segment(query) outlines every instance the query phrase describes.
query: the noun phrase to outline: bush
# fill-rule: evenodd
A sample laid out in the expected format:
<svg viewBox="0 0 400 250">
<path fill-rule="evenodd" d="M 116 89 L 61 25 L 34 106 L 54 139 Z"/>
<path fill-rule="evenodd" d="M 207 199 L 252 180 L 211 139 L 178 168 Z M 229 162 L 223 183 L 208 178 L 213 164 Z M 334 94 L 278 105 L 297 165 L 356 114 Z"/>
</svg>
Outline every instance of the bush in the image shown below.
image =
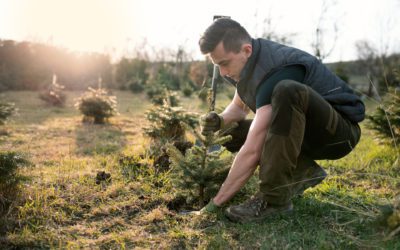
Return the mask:
<svg viewBox="0 0 400 250">
<path fill-rule="evenodd" d="M 49 86 L 48 90 L 44 91 L 45 92 L 40 93 L 39 98 L 46 102 L 48 104 L 52 106 L 60 106 L 58 107 L 64 106 L 64 105 L 66 101 L 66 96 L 64 92 L 63 91 L 65 87 L 55 82 L 54 82 Z"/>
<path fill-rule="evenodd" d="M 177 93 L 175 92 L 170 91 L 160 86 L 155 85 L 148 88 L 146 93 L 152 103 L 157 106 L 161 106 L 164 105 L 165 100 L 166 101 L 173 107 L 179 106 L 179 97 Z"/>
<path fill-rule="evenodd" d="M 183 95 L 187 97 L 190 97 L 192 95 L 193 91 L 193 89 L 189 86 L 185 86 L 182 90 Z"/>
<path fill-rule="evenodd" d="M 116 109 L 117 102 L 115 96 L 109 96 L 106 90 L 101 88 L 95 89 L 89 87 L 88 91 L 83 94 L 77 101 L 74 106 L 79 110 L 80 110 L 84 117 L 83 121 L 92 121 L 97 124 L 101 124 L 105 123 L 106 119 L 117 114 L 117 107 Z"/>
<path fill-rule="evenodd" d="M 341 79 L 345 82 L 348 83 L 349 81 L 349 76 L 348 72 L 347 72 L 343 62 L 339 62 L 337 65 L 336 69 L 335 70 L 335 74 Z"/>
<path fill-rule="evenodd" d="M 180 80 L 178 76 L 173 73 L 173 68 L 172 70 L 171 65 L 163 64 L 159 69 L 155 77 L 151 83 L 149 84 L 155 85 L 159 85 L 170 90 L 179 90 L 180 88 Z"/>
<path fill-rule="evenodd" d="M 143 85 L 138 82 L 133 82 L 129 84 L 129 89 L 134 93 L 139 93 L 143 92 L 144 89 Z"/>
<path fill-rule="evenodd" d="M 15 152 L 0 152 L 0 214 L 7 210 L 8 206 L 10 205 L 12 201 L 15 197 L 17 190 L 17 186 L 21 178 L 17 173 L 18 168 L 24 166 L 28 165 L 28 161 L 20 154 Z"/>
<path fill-rule="evenodd" d="M 130 90 L 134 93 L 139 93 L 143 92 L 144 88 L 144 86 L 141 80 L 140 80 L 135 79 L 131 80 L 128 84 Z"/>
<path fill-rule="evenodd" d="M 16 111 L 15 107 L 13 103 L 4 103 L 0 102 L 0 125 L 3 125 L 9 117 L 15 113 Z"/>
<path fill-rule="evenodd" d="M 367 119 L 370 121 L 367 124 L 368 127 L 375 130 L 383 137 L 389 138 L 396 143 L 400 135 L 400 91 L 394 89 L 390 89 L 388 93 L 385 96 L 382 103 L 376 108 L 375 112 L 371 115 L 367 115 Z"/>
<path fill-rule="evenodd" d="M 146 94 L 147 96 L 153 104 L 160 105 L 162 105 L 166 90 L 165 88 L 159 85 L 149 85 L 146 89 Z"/>
</svg>

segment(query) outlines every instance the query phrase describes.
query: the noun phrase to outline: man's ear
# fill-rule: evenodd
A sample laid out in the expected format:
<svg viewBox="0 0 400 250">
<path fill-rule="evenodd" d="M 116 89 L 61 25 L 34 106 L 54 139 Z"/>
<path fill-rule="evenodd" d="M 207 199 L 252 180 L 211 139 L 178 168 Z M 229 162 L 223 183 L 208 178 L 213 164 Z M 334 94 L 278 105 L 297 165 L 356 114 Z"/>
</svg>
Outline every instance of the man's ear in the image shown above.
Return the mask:
<svg viewBox="0 0 400 250">
<path fill-rule="evenodd" d="M 242 51 L 244 51 L 247 57 L 250 57 L 252 53 L 252 45 L 248 43 L 246 43 L 242 45 Z"/>
</svg>

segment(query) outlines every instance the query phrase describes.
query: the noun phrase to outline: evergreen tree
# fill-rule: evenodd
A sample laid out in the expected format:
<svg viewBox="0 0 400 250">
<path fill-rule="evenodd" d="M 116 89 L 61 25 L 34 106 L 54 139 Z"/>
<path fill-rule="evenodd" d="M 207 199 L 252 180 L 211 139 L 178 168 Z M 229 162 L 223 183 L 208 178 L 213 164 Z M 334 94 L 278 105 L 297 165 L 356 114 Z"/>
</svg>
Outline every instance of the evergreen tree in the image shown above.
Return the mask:
<svg viewBox="0 0 400 250">
<path fill-rule="evenodd" d="M 224 135 L 225 132 L 212 133 L 205 136 L 202 135 L 195 130 L 190 128 L 183 124 L 181 124 L 192 131 L 198 142 L 183 155 L 175 146 L 169 144 L 167 151 L 170 157 L 172 167 L 171 170 L 171 178 L 175 187 L 179 190 L 180 194 L 185 195 L 189 199 L 193 199 L 198 200 L 199 207 L 203 207 L 206 200 L 210 199 L 212 195 L 214 195 L 223 181 L 226 177 L 229 170 L 232 159 L 231 154 L 223 154 L 226 153 L 226 148 L 219 146 L 231 140 L 231 135 Z"/>
<path fill-rule="evenodd" d="M 5 212 L 6 212 L 8 207 L 12 202 L 16 195 L 18 190 L 18 184 L 23 178 L 18 175 L 18 168 L 29 165 L 28 161 L 22 154 L 15 152 L 10 152 L 0 152 L 0 217 Z"/>
<path fill-rule="evenodd" d="M 400 136 L 400 89 L 391 87 L 388 90 L 388 91 L 383 99 L 382 103 L 376 108 L 375 112 L 371 115 L 367 115 L 367 119 L 370 121 L 367 124 L 368 127 L 375 130 L 383 137 L 389 138 L 396 144 Z M 400 80 L 400 73 L 396 70 L 396 79 Z"/>
<path fill-rule="evenodd" d="M 375 112 L 371 115 L 367 115 L 369 122 L 367 123 L 368 127 L 377 131 L 382 137 L 391 138 L 392 141 L 397 142 L 400 136 L 400 91 L 394 89 L 390 89 L 388 93 L 386 94 L 382 103 L 376 108 Z"/>
<path fill-rule="evenodd" d="M 53 79 L 47 90 L 40 93 L 39 97 L 44 101 L 50 105 L 55 106 L 60 106 L 58 107 L 64 106 L 66 100 L 66 96 L 63 90 L 64 90 L 65 86 L 61 85 L 62 84 L 57 83 L 57 76 L 53 74 Z"/>
<path fill-rule="evenodd" d="M 86 92 L 79 98 L 75 104 L 75 107 L 80 110 L 84 117 L 83 121 L 93 120 L 93 122 L 97 124 L 101 124 L 105 123 L 106 119 L 117 114 L 117 104 L 116 97 L 108 95 L 107 91 L 100 87 L 96 89 L 89 87 L 87 92 Z"/>
<path fill-rule="evenodd" d="M 171 172 L 172 176 L 171 179 L 175 186 L 180 192 L 180 194 L 186 196 L 188 199 L 197 200 L 200 208 L 204 206 L 204 202 L 210 199 L 217 191 L 219 187 L 228 174 L 232 160 L 232 156 L 221 146 L 232 139 L 231 135 L 226 135 L 230 130 L 237 126 L 237 122 L 215 133 L 210 133 L 202 136 L 198 131 L 183 124 L 181 125 L 186 127 L 192 132 L 196 139 L 196 144 L 183 155 L 174 145 L 168 145 L 167 151 L 170 157 L 172 167 Z M 209 87 L 207 98 L 209 106 L 209 111 L 213 111 L 212 98 L 212 89 Z"/>
<path fill-rule="evenodd" d="M 183 126 L 182 128 L 181 121 L 193 127 L 197 124 L 197 121 L 195 115 L 185 110 L 178 105 L 180 104 L 176 94 L 167 90 L 162 97 L 162 105 L 155 105 L 149 110 L 146 113 L 147 120 L 150 122 L 150 125 L 144 128 L 144 133 L 155 141 L 159 141 L 161 144 L 165 144 L 167 142 L 184 140 L 185 130 Z"/>
<path fill-rule="evenodd" d="M 15 113 L 16 111 L 16 110 L 13 103 L 6 103 L 0 102 L 0 125 L 3 125 L 9 117 Z"/>
<path fill-rule="evenodd" d="M 197 123 L 196 116 L 192 113 L 188 112 L 178 105 L 180 105 L 178 97 L 176 93 L 166 90 L 164 90 L 163 94 L 159 97 L 162 102 L 161 106 L 158 102 L 153 102 L 154 106 L 146 112 L 147 120 L 151 123 L 143 129 L 146 135 L 151 138 L 151 143 L 149 149 L 149 154 L 154 160 L 154 166 L 156 166 L 158 170 L 169 170 L 169 157 L 164 146 L 168 143 L 171 143 L 175 145 L 183 152 L 185 152 L 187 148 L 191 147 L 191 143 L 186 140 L 185 135 L 185 129 L 181 124 L 182 122 L 192 127 L 194 127 Z"/>
</svg>

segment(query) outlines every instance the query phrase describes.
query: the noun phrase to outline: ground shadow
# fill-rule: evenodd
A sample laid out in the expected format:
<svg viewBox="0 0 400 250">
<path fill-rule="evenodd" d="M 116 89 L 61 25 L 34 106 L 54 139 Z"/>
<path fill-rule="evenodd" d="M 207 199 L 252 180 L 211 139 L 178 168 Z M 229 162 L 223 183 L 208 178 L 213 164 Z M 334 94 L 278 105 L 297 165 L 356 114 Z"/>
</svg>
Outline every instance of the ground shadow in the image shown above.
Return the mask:
<svg viewBox="0 0 400 250">
<path fill-rule="evenodd" d="M 76 126 L 76 153 L 80 155 L 94 155 L 98 154 L 102 155 L 114 153 L 118 152 L 122 150 L 126 144 L 126 140 L 125 135 L 121 128 L 111 124 L 105 124 L 101 125 L 99 124 L 81 123 Z"/>
</svg>

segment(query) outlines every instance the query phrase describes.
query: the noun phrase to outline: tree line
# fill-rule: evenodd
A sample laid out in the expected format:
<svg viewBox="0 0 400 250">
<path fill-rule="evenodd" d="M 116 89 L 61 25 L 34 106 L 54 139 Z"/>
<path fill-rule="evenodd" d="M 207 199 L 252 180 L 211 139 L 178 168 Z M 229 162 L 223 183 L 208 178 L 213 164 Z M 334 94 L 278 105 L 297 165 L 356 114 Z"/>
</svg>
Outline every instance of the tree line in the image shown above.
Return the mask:
<svg viewBox="0 0 400 250">
<path fill-rule="evenodd" d="M 138 92 L 155 84 L 160 84 L 169 89 L 189 91 L 197 89 L 212 77 L 212 65 L 210 61 L 201 62 L 187 60 L 188 56 L 181 47 L 175 55 L 167 60 L 152 61 L 145 57 L 123 58 L 113 64 L 109 55 L 98 53 L 75 53 L 66 49 L 44 44 L 31 42 L 19 42 L 11 40 L 0 40 L 0 91 L 11 90 L 43 90 L 51 84 L 53 75 L 57 75 L 57 81 L 69 90 L 87 89 L 89 87 L 97 87 L 100 81 L 103 87 L 114 89 L 128 89 Z M 375 83 L 381 93 L 387 89 L 387 85 L 399 87 L 400 81 L 396 76 L 396 71 L 400 70 L 400 54 L 380 55 L 367 43 L 359 43 L 357 46 L 359 59 L 351 62 L 343 62 L 327 65 L 347 82 L 354 83 L 351 76 L 367 76 Z M 373 88 L 372 83 L 366 81 L 358 84 L 364 84 L 364 94 L 372 96 Z"/>
<path fill-rule="evenodd" d="M 97 82 L 100 76 L 104 82 L 111 82 L 111 71 L 112 67 L 109 56 L 97 53 L 77 54 L 64 49 L 38 43 L 24 42 L 18 42 L 11 40 L 0 40 L 0 90 L 39 90 L 50 84 L 52 80 L 53 74 L 56 74 L 60 83 L 64 84 L 68 89 L 85 89 L 94 82 Z"/>
</svg>

